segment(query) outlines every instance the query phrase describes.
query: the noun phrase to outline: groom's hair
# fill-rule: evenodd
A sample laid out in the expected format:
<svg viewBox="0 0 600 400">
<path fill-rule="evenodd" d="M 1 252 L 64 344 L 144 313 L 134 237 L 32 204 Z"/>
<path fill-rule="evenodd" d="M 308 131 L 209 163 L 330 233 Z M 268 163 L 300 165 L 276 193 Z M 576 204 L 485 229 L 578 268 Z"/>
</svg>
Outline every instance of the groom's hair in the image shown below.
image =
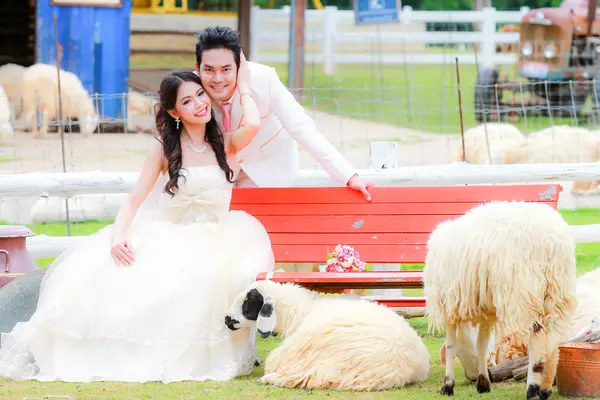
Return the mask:
<svg viewBox="0 0 600 400">
<path fill-rule="evenodd" d="M 201 64 L 203 51 L 214 49 L 227 49 L 233 52 L 235 63 L 239 69 L 240 62 L 241 44 L 240 46 L 239 36 L 235 31 L 228 27 L 222 26 L 216 26 L 214 27 L 208 27 L 204 29 L 197 35 L 198 39 L 195 50 L 197 65 Z"/>
</svg>

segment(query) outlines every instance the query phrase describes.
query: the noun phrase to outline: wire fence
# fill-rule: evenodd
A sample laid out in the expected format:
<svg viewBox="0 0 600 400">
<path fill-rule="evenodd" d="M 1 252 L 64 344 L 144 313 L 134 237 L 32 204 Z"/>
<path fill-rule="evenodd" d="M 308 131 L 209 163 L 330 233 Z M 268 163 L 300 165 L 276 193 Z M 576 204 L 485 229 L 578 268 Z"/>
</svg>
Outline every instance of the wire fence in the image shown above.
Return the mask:
<svg viewBox="0 0 600 400">
<path fill-rule="evenodd" d="M 461 116 L 464 129 L 465 159 L 471 163 L 480 164 L 596 162 L 600 160 L 600 140 L 597 85 L 595 80 L 558 82 L 500 82 L 493 84 L 479 84 L 475 67 L 458 65 L 462 85 L 456 85 L 456 65 L 412 66 L 394 71 L 387 67 L 341 71 L 337 81 L 314 74 L 302 91 L 305 110 L 328 140 L 357 168 L 369 168 L 369 147 L 372 142 L 396 142 L 398 166 L 423 166 L 462 161 Z M 2 132 L 3 141 L 0 145 L 0 174 L 15 174 L 27 172 L 81 172 L 97 170 L 111 172 L 134 172 L 140 169 L 152 139 L 156 93 L 131 89 L 129 93 L 88 95 L 97 116 L 97 125 L 91 134 L 81 134 L 81 116 L 74 111 L 83 100 L 74 96 L 68 98 L 61 121 L 57 116 L 47 116 L 48 134 L 45 138 L 34 137 L 33 128 L 42 126 L 43 118 L 40 99 L 36 97 L 34 118 L 28 122 L 22 118 L 23 103 L 18 96 L 11 96 L 9 124 L 15 133 Z M 75 196 L 67 201 L 56 197 L 0 199 L 0 222 L 30 225 L 36 233 L 59 236 L 89 234 L 113 222 L 125 195 L 121 194 Z M 566 182 L 559 206 L 571 224 L 600 224 L 600 198 L 596 181 Z M 579 254 L 590 266 L 595 265 L 600 250 L 587 243 L 579 247 Z M 301 147 L 301 169 L 320 168 L 317 161 Z M 106 117 L 101 110 L 110 102 L 118 102 L 121 111 L 117 117 Z M 166 72 L 155 71 L 157 80 Z M 459 108 L 459 92 L 462 100 Z"/>
</svg>

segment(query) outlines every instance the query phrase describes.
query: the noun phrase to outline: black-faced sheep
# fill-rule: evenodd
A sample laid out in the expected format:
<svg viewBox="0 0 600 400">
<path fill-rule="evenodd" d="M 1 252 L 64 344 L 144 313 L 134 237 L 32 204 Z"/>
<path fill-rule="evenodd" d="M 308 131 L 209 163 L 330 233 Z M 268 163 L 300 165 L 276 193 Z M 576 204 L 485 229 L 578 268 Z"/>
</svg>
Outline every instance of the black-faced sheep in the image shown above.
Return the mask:
<svg viewBox="0 0 600 400">
<path fill-rule="evenodd" d="M 424 381 L 429 373 L 429 354 L 422 340 L 406 320 L 386 307 L 362 299 L 333 296 L 324 296 L 293 284 L 281 284 L 267 280 L 252 283 L 234 300 L 225 319 L 225 324 L 232 330 L 255 327 L 262 337 L 282 333 L 285 337 L 280 346 L 270 352 L 265 361 L 265 375 L 258 381 L 263 384 L 310 389 L 369 391 L 403 387 L 407 384 Z"/>
<path fill-rule="evenodd" d="M 544 399 L 550 396 L 558 359 L 558 345 L 568 334 L 572 318 L 577 306 L 575 291 L 576 274 L 575 241 L 569 226 L 555 209 L 542 203 L 512 202 L 492 202 L 475 207 L 462 216 L 439 224 L 430 236 L 424 271 L 424 291 L 427 298 L 427 314 L 431 330 L 446 328 L 446 375 L 441 394 L 452 395 L 454 391 L 454 364 L 456 355 L 463 365 L 467 379 L 477 382 L 477 390 L 481 393 L 491 391 L 487 367 L 488 343 L 493 328 L 498 339 L 515 333 L 530 335 L 527 399 Z M 472 335 L 470 329 L 478 329 L 477 335 Z M 474 344 L 472 336 L 477 338 Z"/>
</svg>

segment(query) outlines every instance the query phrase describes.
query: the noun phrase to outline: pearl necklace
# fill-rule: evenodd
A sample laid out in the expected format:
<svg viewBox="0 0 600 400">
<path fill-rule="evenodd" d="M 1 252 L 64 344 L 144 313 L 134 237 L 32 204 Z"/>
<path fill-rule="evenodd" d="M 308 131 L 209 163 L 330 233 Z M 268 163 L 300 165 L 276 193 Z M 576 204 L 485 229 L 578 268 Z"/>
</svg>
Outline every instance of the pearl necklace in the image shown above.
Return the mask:
<svg viewBox="0 0 600 400">
<path fill-rule="evenodd" d="M 196 153 L 201 154 L 207 151 L 207 144 L 205 140 L 202 148 L 200 149 L 194 146 L 191 140 L 188 135 L 185 135 L 188 142 L 188 148 L 192 151 Z"/>
</svg>

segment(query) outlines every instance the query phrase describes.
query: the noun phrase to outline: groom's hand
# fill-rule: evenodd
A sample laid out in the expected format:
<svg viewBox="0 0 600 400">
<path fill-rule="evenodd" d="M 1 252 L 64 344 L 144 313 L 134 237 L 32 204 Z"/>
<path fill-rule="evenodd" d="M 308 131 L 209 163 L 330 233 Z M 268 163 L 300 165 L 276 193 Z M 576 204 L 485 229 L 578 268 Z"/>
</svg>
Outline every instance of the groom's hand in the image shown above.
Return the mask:
<svg viewBox="0 0 600 400">
<path fill-rule="evenodd" d="M 353 190 L 360 191 L 365 197 L 367 201 L 371 201 L 371 197 L 369 191 L 368 193 L 368 188 L 369 188 L 375 184 L 371 183 L 365 183 L 356 173 L 355 175 L 351 177 L 347 184 L 347 186 L 353 189 Z"/>
</svg>

